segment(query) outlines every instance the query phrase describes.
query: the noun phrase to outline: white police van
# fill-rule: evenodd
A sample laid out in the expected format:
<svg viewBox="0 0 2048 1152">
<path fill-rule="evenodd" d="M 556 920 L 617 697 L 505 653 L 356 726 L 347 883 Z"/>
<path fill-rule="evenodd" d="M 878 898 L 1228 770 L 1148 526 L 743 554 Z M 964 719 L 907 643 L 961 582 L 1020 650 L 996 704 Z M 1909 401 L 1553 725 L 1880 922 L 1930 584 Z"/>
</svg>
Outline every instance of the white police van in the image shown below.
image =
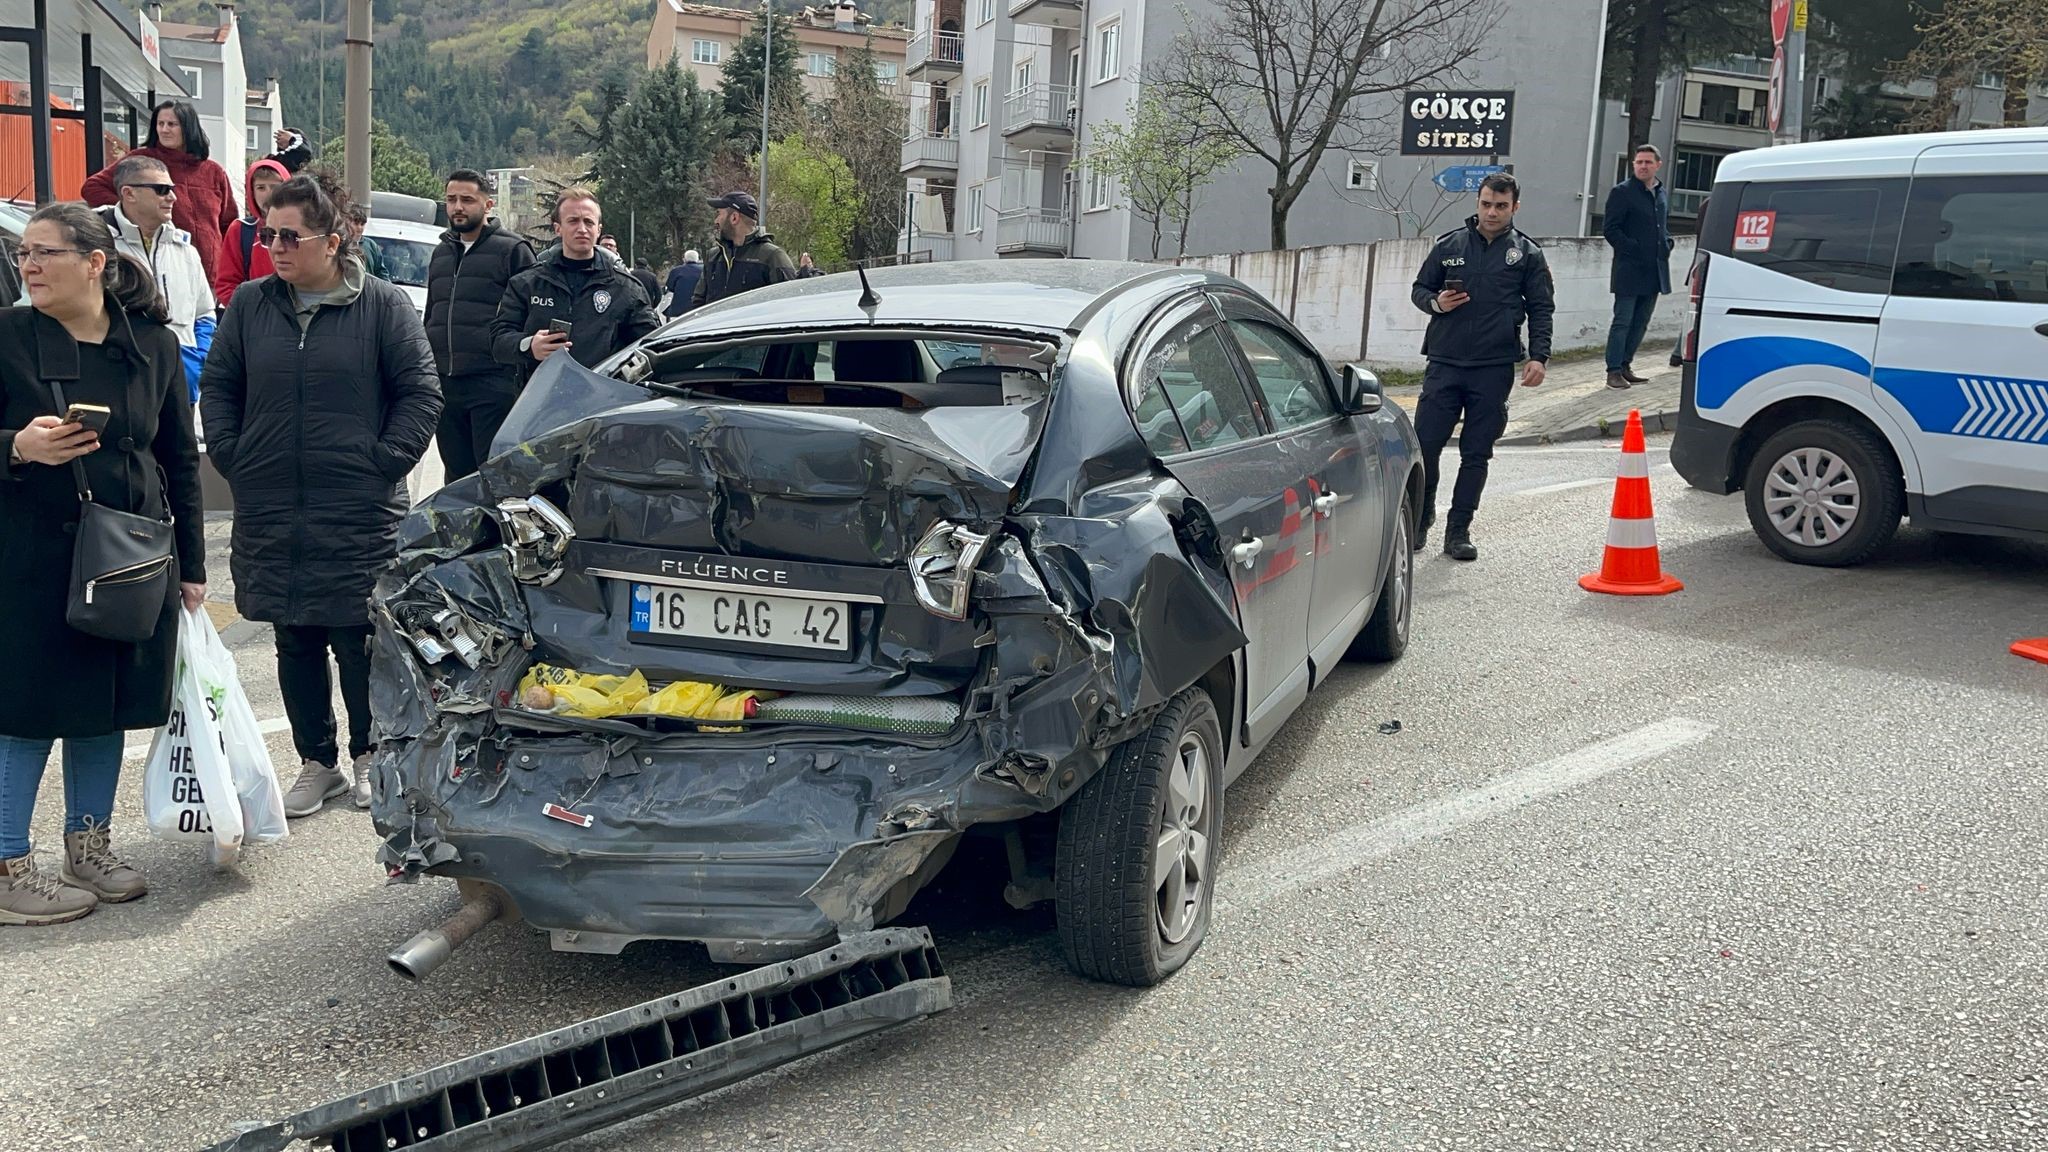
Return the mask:
<svg viewBox="0 0 2048 1152">
<path fill-rule="evenodd" d="M 1891 540 L 1902 514 L 1933 530 L 2048 539 L 2048 128 L 1896 136 L 1784 146 L 1732 154 L 1721 163 L 1702 226 L 1692 286 L 1694 321 L 1685 351 L 1681 414 L 1670 458 L 1690 485 L 1717 493 L 1744 491 L 1751 523 L 1766 545 L 1787 560 L 1834 567 L 1862 562 Z"/>
</svg>

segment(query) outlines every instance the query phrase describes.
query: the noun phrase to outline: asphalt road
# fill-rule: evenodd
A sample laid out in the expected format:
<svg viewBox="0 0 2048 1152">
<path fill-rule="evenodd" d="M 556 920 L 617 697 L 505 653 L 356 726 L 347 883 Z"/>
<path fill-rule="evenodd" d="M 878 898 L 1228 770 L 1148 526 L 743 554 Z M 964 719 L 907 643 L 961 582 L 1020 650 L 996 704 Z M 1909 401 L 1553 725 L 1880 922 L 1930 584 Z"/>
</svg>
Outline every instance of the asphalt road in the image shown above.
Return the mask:
<svg viewBox="0 0 2048 1152">
<path fill-rule="evenodd" d="M 1504 450 L 1478 528 L 1480 563 L 1422 565 L 1414 648 L 1397 666 L 1343 670 L 1229 793 L 1221 910 L 1206 947 L 1183 974 L 1147 993 L 1084 984 L 1065 974 L 1047 916 L 1006 912 L 981 877 L 957 876 L 910 917 L 933 926 L 955 983 L 954 1011 L 572 1144 L 575 1149 L 1961 1149 L 2048 1147 L 2048 668 L 2006 654 L 2011 639 L 2048 633 L 2048 547 L 1906 533 L 1876 564 L 1837 573 L 1778 563 L 1750 535 L 1739 504 L 1684 490 L 1660 459 L 1654 472 L 1666 566 L 1689 583 L 1679 596 L 1641 601 L 1588 596 L 1574 582 L 1597 562 L 1615 456 L 1609 448 Z M 122 844 L 151 877 L 151 896 L 58 929 L 0 931 L 8 1059 L 0 1073 L 0 1148 L 185 1148 L 438 1062 L 698 983 L 716 972 L 685 946 L 639 946 L 616 958 L 552 954 L 539 934 L 493 928 L 423 987 L 402 985 L 384 969 L 385 950 L 455 906 L 449 886 L 383 887 L 365 815 L 334 806 L 224 874 L 192 847 L 144 839 L 135 778 L 122 787 Z M 273 677 L 260 644 L 243 659 L 260 714 L 276 715 Z M 62 786 L 50 772 L 36 824 L 45 849 L 56 842 Z"/>
</svg>

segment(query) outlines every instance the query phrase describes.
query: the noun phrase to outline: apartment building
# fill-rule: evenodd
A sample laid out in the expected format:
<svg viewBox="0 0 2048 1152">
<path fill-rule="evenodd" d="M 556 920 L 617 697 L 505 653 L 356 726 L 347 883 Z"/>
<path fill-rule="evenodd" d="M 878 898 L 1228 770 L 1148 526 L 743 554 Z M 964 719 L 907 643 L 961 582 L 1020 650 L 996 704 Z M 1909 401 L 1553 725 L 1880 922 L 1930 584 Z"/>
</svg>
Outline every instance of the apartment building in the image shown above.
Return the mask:
<svg viewBox="0 0 2048 1152">
<path fill-rule="evenodd" d="M 877 56 L 876 76 L 886 92 L 899 87 L 909 32 L 899 25 L 881 25 L 851 2 L 806 8 L 791 18 L 797 42 L 794 46 L 775 44 L 771 49 L 778 54 L 795 50 L 809 98 L 829 99 L 841 56 L 867 42 Z M 743 36 L 759 21 L 758 8 L 731 8 L 672 0 L 661 0 L 656 6 L 648 40 L 647 67 L 651 68 L 672 57 L 694 74 L 702 87 L 714 91 L 722 85 L 724 64 Z"/>
<path fill-rule="evenodd" d="M 906 61 L 908 120 L 901 168 L 910 185 L 900 250 L 915 260 L 1067 255 L 1103 259 L 1146 258 L 1151 248 L 1150 224 L 1131 214 L 1114 181 L 1085 162 L 1100 125 L 1123 120 L 1140 91 L 1143 61 L 1163 58 L 1186 27 L 1183 10 L 1198 20 L 1215 9 L 1207 0 L 918 0 Z M 1516 90 L 1513 154 L 1501 157 L 1525 184 L 1522 227 L 1543 234 L 1579 234 L 1587 222 L 1597 112 L 1598 38 L 1583 33 L 1601 22 L 1602 0 L 1554 0 L 1507 9 L 1483 58 L 1470 63 L 1460 88 Z M 1445 230 L 1465 218 L 1471 195 L 1438 193 L 1427 177 L 1448 164 L 1486 161 L 1484 156 L 1448 160 L 1399 156 L 1390 137 L 1381 148 L 1327 154 L 1312 185 L 1290 213 L 1289 240 L 1295 246 L 1358 242 Z M 1271 168 L 1254 158 L 1225 170 L 1203 191 L 1190 234 L 1189 255 L 1269 248 Z M 1383 112 L 1396 113 L 1398 97 L 1387 96 Z"/>
<path fill-rule="evenodd" d="M 288 126 L 284 120 L 280 88 L 276 77 L 266 77 L 262 88 L 248 88 L 245 98 L 245 151 L 250 162 L 275 150 L 275 131 Z M 316 151 L 325 145 L 324 141 L 310 141 L 311 147 Z"/>
<path fill-rule="evenodd" d="M 179 77 L 195 108 L 209 140 L 212 159 L 233 175 L 238 203 L 243 195 L 239 176 L 253 160 L 271 150 L 268 140 L 258 139 L 252 144 L 248 125 L 249 87 L 234 3 L 216 3 L 217 21 L 212 24 L 190 24 L 157 20 L 161 59 L 165 71 Z"/>
</svg>

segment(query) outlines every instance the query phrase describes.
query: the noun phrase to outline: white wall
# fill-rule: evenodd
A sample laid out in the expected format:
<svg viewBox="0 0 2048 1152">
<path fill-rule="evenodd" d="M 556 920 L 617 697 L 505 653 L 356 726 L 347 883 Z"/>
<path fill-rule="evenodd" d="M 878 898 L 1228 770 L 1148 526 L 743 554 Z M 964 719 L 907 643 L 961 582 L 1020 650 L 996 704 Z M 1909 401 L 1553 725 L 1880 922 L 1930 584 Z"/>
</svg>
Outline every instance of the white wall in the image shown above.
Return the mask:
<svg viewBox="0 0 2048 1152">
<path fill-rule="evenodd" d="M 1179 263 L 1231 275 L 1268 298 L 1333 362 L 1360 360 L 1379 366 L 1418 368 L 1424 363 L 1419 351 L 1428 319 L 1409 299 L 1413 279 L 1433 240 L 1413 239 L 1187 258 Z M 1608 289 L 1609 249 L 1599 238 L 1540 239 L 1552 271 L 1557 305 L 1553 333 L 1554 352 L 1603 345 L 1612 315 L 1612 298 Z M 1684 328 L 1683 275 L 1693 259 L 1693 238 L 1679 236 L 1671 256 L 1675 293 L 1660 300 L 1649 330 L 1650 338 L 1676 339 Z"/>
</svg>

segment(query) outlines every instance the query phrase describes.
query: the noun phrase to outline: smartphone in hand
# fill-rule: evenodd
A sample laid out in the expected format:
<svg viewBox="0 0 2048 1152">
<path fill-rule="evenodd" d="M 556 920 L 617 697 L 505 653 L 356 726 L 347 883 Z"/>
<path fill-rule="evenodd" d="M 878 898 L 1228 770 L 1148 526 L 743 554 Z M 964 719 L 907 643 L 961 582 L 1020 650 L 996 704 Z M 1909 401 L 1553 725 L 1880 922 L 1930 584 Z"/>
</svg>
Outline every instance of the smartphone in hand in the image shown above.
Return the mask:
<svg viewBox="0 0 2048 1152">
<path fill-rule="evenodd" d="M 81 425 L 92 430 L 96 434 L 104 434 L 111 418 L 111 410 L 104 406 L 91 404 L 73 403 L 68 408 L 63 419 L 63 423 Z"/>
<path fill-rule="evenodd" d="M 1460 278 L 1447 278 L 1444 282 L 1444 290 L 1448 292 L 1457 292 L 1461 293 L 1465 291 L 1464 281 Z"/>
<path fill-rule="evenodd" d="M 549 321 L 547 331 L 565 336 L 570 336 L 572 325 L 570 321 L 558 319 Z"/>
</svg>

